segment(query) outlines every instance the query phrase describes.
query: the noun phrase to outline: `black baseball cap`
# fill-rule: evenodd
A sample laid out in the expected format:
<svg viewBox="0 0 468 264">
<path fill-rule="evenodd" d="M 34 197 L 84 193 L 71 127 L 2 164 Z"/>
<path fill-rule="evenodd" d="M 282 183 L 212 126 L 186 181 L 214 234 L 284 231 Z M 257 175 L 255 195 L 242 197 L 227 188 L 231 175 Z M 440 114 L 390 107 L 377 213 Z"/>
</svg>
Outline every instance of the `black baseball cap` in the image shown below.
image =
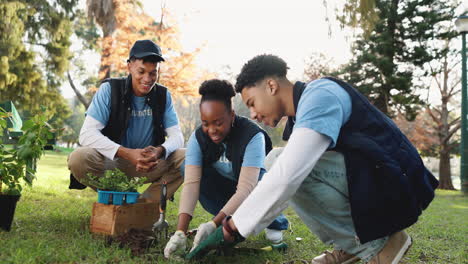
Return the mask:
<svg viewBox="0 0 468 264">
<path fill-rule="evenodd" d="M 153 56 L 157 57 L 160 61 L 165 61 L 162 55 L 161 49 L 157 44 L 150 40 L 137 40 L 132 47 L 130 51 L 129 58 L 136 57 L 134 58 L 140 59 L 144 57 Z"/>
</svg>

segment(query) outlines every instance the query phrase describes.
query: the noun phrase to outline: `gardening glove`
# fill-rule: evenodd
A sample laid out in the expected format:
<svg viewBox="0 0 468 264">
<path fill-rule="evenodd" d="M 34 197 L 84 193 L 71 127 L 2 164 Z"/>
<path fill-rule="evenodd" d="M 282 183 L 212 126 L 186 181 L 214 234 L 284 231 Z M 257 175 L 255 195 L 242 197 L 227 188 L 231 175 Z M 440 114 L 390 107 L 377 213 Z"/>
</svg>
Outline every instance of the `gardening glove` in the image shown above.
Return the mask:
<svg viewBox="0 0 468 264">
<path fill-rule="evenodd" d="M 187 240 L 187 238 L 184 232 L 178 229 L 170 239 L 166 245 L 165 249 L 164 250 L 164 255 L 166 258 L 170 258 L 172 254 L 176 252 L 177 251 L 181 252 L 185 252 Z"/>
<path fill-rule="evenodd" d="M 221 225 L 203 241 L 201 241 L 199 245 L 185 256 L 185 259 L 189 260 L 192 259 L 197 259 L 202 257 L 206 255 L 210 250 L 215 249 L 221 249 L 232 248 L 239 243 L 245 240 L 244 238 L 237 239 L 233 242 L 229 242 L 224 240 L 223 226 Z"/>
<path fill-rule="evenodd" d="M 198 227 L 196 235 L 194 239 L 193 246 L 191 250 L 191 251 L 195 249 L 200 243 L 201 242 L 206 239 L 209 235 L 215 231 L 217 227 L 213 220 L 202 224 Z"/>
</svg>

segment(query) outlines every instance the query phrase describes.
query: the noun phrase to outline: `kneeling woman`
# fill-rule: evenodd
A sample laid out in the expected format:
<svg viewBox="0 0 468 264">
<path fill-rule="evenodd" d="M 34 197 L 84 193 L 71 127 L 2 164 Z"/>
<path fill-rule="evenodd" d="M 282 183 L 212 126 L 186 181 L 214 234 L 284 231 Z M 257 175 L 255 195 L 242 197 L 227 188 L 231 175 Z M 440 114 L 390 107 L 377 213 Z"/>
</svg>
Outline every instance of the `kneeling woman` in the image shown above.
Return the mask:
<svg viewBox="0 0 468 264">
<path fill-rule="evenodd" d="M 254 123 L 246 118 L 235 115 L 232 106 L 231 99 L 235 94 L 233 86 L 227 81 L 215 79 L 203 82 L 198 92 L 202 95 L 200 105 L 200 113 L 202 124 L 191 136 L 189 140 L 186 153 L 184 186 L 181 197 L 177 230 L 168 243 L 164 251 L 165 256 L 169 258 L 172 253 L 186 248 L 186 233 L 198 199 L 203 208 L 214 216 L 213 220 L 200 225 L 194 240 L 193 249 L 219 226 L 225 217 L 234 213 L 255 187 L 265 171 L 263 163 L 266 155 L 271 149 L 271 141 L 267 133 Z M 266 238 L 275 244 L 282 241 L 282 230 L 286 230 L 288 226 L 288 220 L 282 214 L 265 229 Z"/>
</svg>

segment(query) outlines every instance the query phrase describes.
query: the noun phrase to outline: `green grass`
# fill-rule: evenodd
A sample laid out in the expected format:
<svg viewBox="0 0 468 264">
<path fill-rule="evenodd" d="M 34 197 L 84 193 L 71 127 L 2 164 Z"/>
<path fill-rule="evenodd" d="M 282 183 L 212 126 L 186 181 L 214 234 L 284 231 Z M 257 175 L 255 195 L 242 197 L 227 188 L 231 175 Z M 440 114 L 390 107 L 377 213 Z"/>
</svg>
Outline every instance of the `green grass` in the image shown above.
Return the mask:
<svg viewBox="0 0 468 264">
<path fill-rule="evenodd" d="M 98 196 L 89 189 L 82 191 L 68 189 L 68 171 L 66 165 L 66 152 L 48 152 L 39 162 L 37 180 L 32 188 L 26 188 L 18 204 L 11 232 L 0 231 L 0 263 L 178 263 L 174 261 L 167 261 L 162 258 L 161 251 L 164 245 L 160 245 L 152 249 L 150 254 L 140 257 L 132 257 L 128 249 L 107 245 L 102 237 L 92 235 L 89 231 L 89 226 L 92 204 Z M 468 263 L 468 198 L 455 191 L 437 191 L 437 197 L 420 218 L 419 222 L 407 230 L 413 238 L 415 242 L 402 263 Z M 290 249 L 285 253 L 271 252 L 254 255 L 247 255 L 231 257 L 222 257 L 212 256 L 204 259 L 202 263 L 282 263 L 296 259 L 310 260 L 328 247 L 324 245 L 309 231 L 292 210 L 288 209 L 285 213 L 291 222 L 291 228 L 285 237 Z M 168 204 L 168 219 L 172 232 L 175 228 L 179 191 L 176 196 L 176 202 Z M 245 241 L 242 246 L 259 248 L 268 245 L 262 234 Z M 197 207 L 191 229 L 199 224 L 210 219 L 210 215 Z M 295 237 L 301 237 L 303 241 L 297 242 Z"/>
</svg>

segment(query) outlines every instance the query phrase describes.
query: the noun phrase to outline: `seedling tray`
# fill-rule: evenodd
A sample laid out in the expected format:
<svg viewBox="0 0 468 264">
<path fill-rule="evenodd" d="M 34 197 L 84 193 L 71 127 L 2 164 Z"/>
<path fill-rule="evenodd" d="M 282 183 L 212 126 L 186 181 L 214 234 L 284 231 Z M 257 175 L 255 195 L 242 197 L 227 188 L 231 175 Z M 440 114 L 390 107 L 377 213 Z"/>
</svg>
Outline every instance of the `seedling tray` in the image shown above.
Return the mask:
<svg viewBox="0 0 468 264">
<path fill-rule="evenodd" d="M 107 204 L 119 205 L 128 204 L 132 204 L 136 203 L 138 198 L 139 194 L 138 192 L 122 192 L 108 191 L 98 190 L 98 203 Z"/>
</svg>

